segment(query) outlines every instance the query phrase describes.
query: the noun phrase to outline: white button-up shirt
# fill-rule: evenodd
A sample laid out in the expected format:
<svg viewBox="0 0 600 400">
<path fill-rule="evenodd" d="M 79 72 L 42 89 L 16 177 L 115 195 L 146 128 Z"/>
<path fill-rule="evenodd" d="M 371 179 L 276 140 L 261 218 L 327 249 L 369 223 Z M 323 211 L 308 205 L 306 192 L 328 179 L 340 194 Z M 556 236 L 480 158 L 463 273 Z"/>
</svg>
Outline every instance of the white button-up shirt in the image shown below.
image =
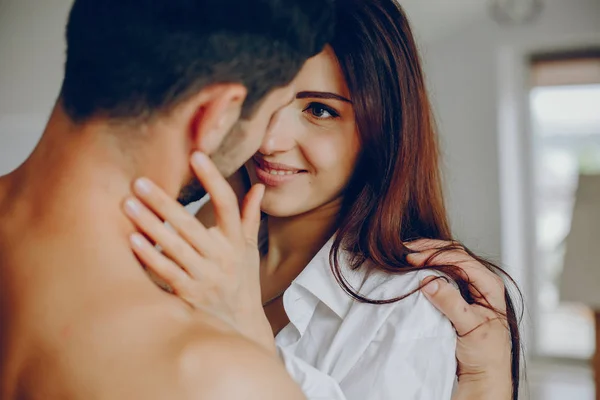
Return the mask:
<svg viewBox="0 0 600 400">
<path fill-rule="evenodd" d="M 332 244 L 331 240 L 320 251 L 286 291 L 283 298 L 284 307 L 290 322 L 276 337 L 276 345 L 289 373 L 300 386 L 309 400 L 325 399 L 332 400 L 446 400 L 451 398 L 456 372 L 456 334 L 450 322 L 419 292 L 393 304 L 374 305 L 357 302 L 348 296 L 338 284 L 330 270 L 329 254 Z M 344 276 L 353 288 L 368 299 L 385 300 L 401 296 L 417 288 L 421 280 L 432 273 L 427 271 L 413 272 L 401 275 L 392 275 L 379 272 L 368 272 L 363 268 L 351 272 L 341 256 L 340 264 Z"/>
</svg>

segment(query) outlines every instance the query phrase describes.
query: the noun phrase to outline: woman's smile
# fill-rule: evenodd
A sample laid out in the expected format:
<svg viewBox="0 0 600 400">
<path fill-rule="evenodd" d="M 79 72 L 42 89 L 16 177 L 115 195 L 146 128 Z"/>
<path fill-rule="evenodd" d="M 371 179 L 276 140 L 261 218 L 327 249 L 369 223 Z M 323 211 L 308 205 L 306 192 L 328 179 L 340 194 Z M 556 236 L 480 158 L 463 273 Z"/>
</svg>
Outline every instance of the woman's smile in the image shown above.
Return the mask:
<svg viewBox="0 0 600 400">
<path fill-rule="evenodd" d="M 272 187 L 279 186 L 292 181 L 301 175 L 306 174 L 306 170 L 301 169 L 288 165 L 279 163 L 269 162 L 256 155 L 253 159 L 256 175 L 259 181 L 267 186 Z"/>
</svg>

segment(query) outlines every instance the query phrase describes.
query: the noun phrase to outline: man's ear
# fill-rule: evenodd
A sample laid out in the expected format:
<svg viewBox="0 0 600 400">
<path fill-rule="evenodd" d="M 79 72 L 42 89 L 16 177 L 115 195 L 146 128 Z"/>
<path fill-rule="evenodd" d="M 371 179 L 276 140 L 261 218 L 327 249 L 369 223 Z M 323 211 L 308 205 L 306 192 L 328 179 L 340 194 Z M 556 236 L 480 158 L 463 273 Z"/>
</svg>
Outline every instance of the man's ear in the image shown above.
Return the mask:
<svg viewBox="0 0 600 400">
<path fill-rule="evenodd" d="M 241 113 L 243 104 L 247 94 L 247 90 L 243 85 L 236 83 L 219 83 L 205 88 L 192 99 L 192 103 L 188 103 L 192 110 L 189 129 L 194 150 L 198 150 L 209 155 L 215 152 L 220 146 L 222 142 L 239 118 Z"/>
</svg>

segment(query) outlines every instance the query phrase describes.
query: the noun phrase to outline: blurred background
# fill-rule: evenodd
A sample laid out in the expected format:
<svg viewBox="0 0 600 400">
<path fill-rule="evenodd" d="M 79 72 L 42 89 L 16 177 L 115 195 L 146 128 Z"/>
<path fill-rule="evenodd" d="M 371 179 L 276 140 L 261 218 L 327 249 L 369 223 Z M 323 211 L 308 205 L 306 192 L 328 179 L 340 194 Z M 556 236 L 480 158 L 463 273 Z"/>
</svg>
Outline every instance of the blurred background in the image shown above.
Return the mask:
<svg viewBox="0 0 600 400">
<path fill-rule="evenodd" d="M 522 398 L 541 400 L 594 400 L 594 376 L 591 362 L 596 346 L 593 309 L 600 305 L 562 299 L 561 294 L 566 239 L 570 232 L 579 174 L 600 174 L 600 0 L 400 0 L 412 22 L 420 47 L 438 123 L 443 148 L 446 191 L 454 231 L 471 249 L 503 265 L 516 279 L 525 296 L 526 306 L 523 322 L 527 368 L 527 381 Z M 71 0 L 0 0 L 0 176 L 17 167 L 30 152 L 40 136 L 60 87 L 64 57 L 64 28 Z M 600 293 L 600 279 L 590 283 Z M 586 267 L 600 269 L 600 261 Z M 598 279 L 592 274 L 577 279 Z"/>
</svg>

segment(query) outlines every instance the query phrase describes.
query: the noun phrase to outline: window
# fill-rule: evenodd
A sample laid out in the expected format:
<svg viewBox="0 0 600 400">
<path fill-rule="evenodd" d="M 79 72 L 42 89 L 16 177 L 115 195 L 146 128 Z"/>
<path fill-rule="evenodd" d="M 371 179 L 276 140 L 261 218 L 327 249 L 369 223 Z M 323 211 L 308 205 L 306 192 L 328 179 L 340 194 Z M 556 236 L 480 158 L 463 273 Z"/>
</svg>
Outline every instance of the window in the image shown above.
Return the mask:
<svg viewBox="0 0 600 400">
<path fill-rule="evenodd" d="M 585 51 L 556 57 L 550 56 L 534 57 L 531 66 L 532 87 L 530 93 L 530 104 L 533 139 L 533 185 L 530 189 L 535 211 L 536 264 L 535 279 L 537 291 L 534 307 L 538 318 L 534 329 L 536 353 L 543 356 L 587 359 L 591 357 L 595 349 L 594 316 L 591 310 L 580 304 L 560 303 L 559 294 L 559 282 L 562 270 L 566 236 L 569 232 L 579 173 L 600 174 L 600 51 Z"/>
</svg>

